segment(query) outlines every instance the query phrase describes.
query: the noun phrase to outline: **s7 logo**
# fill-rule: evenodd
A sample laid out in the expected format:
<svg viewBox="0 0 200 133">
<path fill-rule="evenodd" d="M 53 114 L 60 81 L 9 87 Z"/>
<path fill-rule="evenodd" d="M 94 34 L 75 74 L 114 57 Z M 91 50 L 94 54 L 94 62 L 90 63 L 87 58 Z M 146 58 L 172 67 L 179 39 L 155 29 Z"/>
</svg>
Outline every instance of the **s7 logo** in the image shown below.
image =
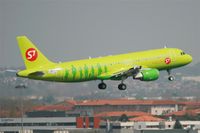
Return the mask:
<svg viewBox="0 0 200 133">
<path fill-rule="evenodd" d="M 26 59 L 30 61 L 35 61 L 37 59 L 38 55 L 37 50 L 33 48 L 29 48 L 26 52 L 25 56 L 26 54 Z"/>
</svg>

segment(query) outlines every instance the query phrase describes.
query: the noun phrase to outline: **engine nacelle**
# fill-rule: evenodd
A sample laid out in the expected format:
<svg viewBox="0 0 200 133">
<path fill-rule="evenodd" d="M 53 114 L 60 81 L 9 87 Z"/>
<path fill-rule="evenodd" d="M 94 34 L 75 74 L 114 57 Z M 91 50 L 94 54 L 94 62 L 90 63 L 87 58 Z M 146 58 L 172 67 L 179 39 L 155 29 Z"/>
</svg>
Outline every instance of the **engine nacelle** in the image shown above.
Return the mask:
<svg viewBox="0 0 200 133">
<path fill-rule="evenodd" d="M 150 81 L 157 80 L 159 77 L 159 70 L 155 69 L 145 69 L 141 70 L 138 74 L 133 77 L 134 79 L 138 79 L 142 81 Z"/>
</svg>

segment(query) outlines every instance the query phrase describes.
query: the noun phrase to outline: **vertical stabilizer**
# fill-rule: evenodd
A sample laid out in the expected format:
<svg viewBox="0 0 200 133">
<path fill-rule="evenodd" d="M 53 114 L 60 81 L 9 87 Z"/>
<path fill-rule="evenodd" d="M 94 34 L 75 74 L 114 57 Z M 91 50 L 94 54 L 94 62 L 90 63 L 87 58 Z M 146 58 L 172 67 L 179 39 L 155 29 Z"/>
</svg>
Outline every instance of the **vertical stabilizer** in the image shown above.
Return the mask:
<svg viewBox="0 0 200 133">
<path fill-rule="evenodd" d="M 52 65 L 53 63 L 47 59 L 33 43 L 25 36 L 18 36 L 17 39 L 18 43 L 22 56 L 24 63 L 26 67 L 26 69 L 30 69 L 38 67 L 41 67 L 45 65 Z"/>
</svg>

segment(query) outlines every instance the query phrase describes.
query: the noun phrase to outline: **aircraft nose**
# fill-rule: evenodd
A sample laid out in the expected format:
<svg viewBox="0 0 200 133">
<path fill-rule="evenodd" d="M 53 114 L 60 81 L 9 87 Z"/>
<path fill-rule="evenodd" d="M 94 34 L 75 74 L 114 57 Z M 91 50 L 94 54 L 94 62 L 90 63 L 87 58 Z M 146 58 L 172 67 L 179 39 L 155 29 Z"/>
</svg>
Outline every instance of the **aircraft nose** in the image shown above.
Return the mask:
<svg viewBox="0 0 200 133">
<path fill-rule="evenodd" d="M 193 59 L 191 55 L 187 55 L 187 62 L 188 64 L 192 62 Z"/>
</svg>

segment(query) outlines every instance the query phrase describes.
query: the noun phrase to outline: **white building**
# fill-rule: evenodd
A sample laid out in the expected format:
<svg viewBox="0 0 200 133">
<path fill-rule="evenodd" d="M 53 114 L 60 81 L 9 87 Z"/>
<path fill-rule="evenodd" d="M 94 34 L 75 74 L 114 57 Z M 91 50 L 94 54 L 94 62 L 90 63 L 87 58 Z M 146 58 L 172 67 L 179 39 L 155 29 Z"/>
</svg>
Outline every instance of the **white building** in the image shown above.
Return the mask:
<svg viewBox="0 0 200 133">
<path fill-rule="evenodd" d="M 42 117 L 40 118 L 22 118 L 24 119 L 18 118 L 0 118 L 0 133 L 3 132 L 20 132 L 22 129 L 27 132 L 24 133 L 32 133 L 34 129 L 35 130 L 48 130 L 65 129 L 75 129 L 76 127 L 76 118 L 74 117 Z M 23 120 L 23 125 L 22 123 Z"/>
</svg>

